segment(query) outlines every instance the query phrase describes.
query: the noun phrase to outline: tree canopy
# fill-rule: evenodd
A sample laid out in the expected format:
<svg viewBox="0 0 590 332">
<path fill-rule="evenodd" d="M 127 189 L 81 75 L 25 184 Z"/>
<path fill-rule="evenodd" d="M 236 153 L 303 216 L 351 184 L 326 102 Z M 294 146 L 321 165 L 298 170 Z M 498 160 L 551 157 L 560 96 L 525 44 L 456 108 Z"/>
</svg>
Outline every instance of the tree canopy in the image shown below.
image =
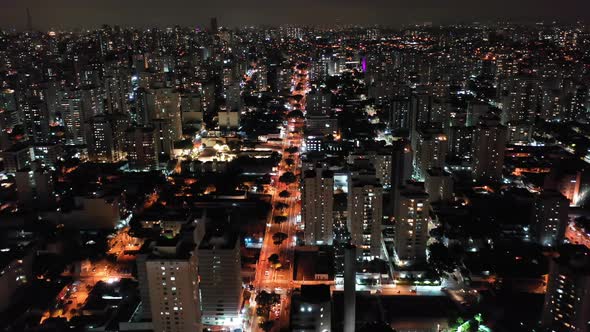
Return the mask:
<svg viewBox="0 0 590 332">
<path fill-rule="evenodd" d="M 288 220 L 287 216 L 279 215 L 274 217 L 273 218 L 274 222 L 278 224 L 285 222 Z"/>
<path fill-rule="evenodd" d="M 268 261 L 273 264 L 275 264 L 279 263 L 279 255 L 275 253 L 273 254 L 268 257 Z"/>
<path fill-rule="evenodd" d="M 290 184 L 296 182 L 297 179 L 293 172 L 285 172 L 279 177 L 279 181 L 286 184 Z"/>
<path fill-rule="evenodd" d="M 280 244 L 289 237 L 288 236 L 288 235 L 284 233 L 280 232 L 276 232 L 278 233 L 273 234 L 272 238 L 275 244 Z"/>
</svg>

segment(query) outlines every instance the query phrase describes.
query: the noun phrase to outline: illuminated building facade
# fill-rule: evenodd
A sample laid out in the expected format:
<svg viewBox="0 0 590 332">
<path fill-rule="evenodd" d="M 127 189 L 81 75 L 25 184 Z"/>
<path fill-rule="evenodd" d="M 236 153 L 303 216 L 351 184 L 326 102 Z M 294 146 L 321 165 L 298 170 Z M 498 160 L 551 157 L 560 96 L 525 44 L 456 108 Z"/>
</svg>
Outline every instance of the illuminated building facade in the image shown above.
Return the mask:
<svg viewBox="0 0 590 332">
<path fill-rule="evenodd" d="M 541 323 L 541 327 L 551 332 L 560 332 L 564 331 L 583 332 L 590 330 L 590 253 L 589 249 L 583 246 L 564 246 L 559 252 L 559 256 L 553 259 L 551 263 L 543 313 Z"/>
<path fill-rule="evenodd" d="M 302 198 L 302 216 L 305 227 L 305 242 L 308 244 L 332 244 L 333 240 L 333 208 L 334 180 L 333 173 L 330 171 L 321 167 L 317 167 L 313 169 L 305 171 L 303 179 Z"/>
<path fill-rule="evenodd" d="M 398 199 L 394 209 L 395 235 L 394 243 L 396 263 L 400 265 L 410 265 L 426 261 L 426 253 L 430 219 L 429 215 L 430 207 L 429 195 L 425 192 L 422 186 L 411 184 L 398 188 Z"/>
<path fill-rule="evenodd" d="M 348 213 L 347 226 L 351 236 L 351 243 L 359 248 L 363 259 L 368 260 L 381 257 L 381 227 L 383 215 L 383 204 L 382 200 L 383 190 L 381 185 L 377 180 L 374 173 L 372 174 L 353 174 L 349 182 L 348 195 Z"/>
<path fill-rule="evenodd" d="M 533 210 L 533 224 L 536 240 L 541 244 L 545 246 L 558 246 L 563 242 L 568 221 L 568 216 L 569 202 L 566 197 L 557 191 L 545 190 L 535 200 Z"/>
<path fill-rule="evenodd" d="M 507 128 L 499 123 L 499 118 L 492 116 L 487 116 L 482 119 L 475 128 L 474 135 L 472 155 L 472 175 L 475 180 L 480 181 L 497 181 L 501 179 L 504 162 L 504 156 L 507 138 Z"/>
</svg>

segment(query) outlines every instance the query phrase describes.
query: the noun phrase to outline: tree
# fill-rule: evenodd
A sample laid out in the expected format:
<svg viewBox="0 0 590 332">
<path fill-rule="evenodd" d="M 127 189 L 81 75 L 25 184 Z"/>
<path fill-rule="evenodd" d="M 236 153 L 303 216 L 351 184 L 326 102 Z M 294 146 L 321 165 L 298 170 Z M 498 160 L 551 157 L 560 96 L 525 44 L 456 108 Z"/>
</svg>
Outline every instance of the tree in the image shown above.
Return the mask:
<svg viewBox="0 0 590 332">
<path fill-rule="evenodd" d="M 289 237 L 288 236 L 288 235 L 284 233 L 280 232 L 276 232 L 278 233 L 273 234 L 272 238 L 275 244 L 280 244 Z"/>
<path fill-rule="evenodd" d="M 290 197 L 290 193 L 286 190 L 284 190 L 279 193 L 279 197 L 283 198 L 287 198 Z"/>
<path fill-rule="evenodd" d="M 264 306 L 257 306 L 256 311 L 256 315 L 260 317 L 268 317 L 268 316 L 270 312 L 270 307 Z"/>
<path fill-rule="evenodd" d="M 273 254 L 268 257 L 268 261 L 273 264 L 278 264 L 279 262 L 279 255 L 275 253 L 276 254 Z"/>
<path fill-rule="evenodd" d="M 295 175 L 291 172 L 285 172 L 284 174 L 279 177 L 279 181 L 286 184 L 290 184 L 295 182 L 297 180 Z"/>
<path fill-rule="evenodd" d="M 268 320 L 265 321 L 259 324 L 259 326 L 263 331 L 267 332 L 271 331 L 274 325 L 274 321 Z"/>
<path fill-rule="evenodd" d="M 288 204 L 281 202 L 279 202 L 275 204 L 275 209 L 280 210 L 284 210 L 288 208 L 289 206 Z"/>
<path fill-rule="evenodd" d="M 297 103 L 301 101 L 303 98 L 303 96 L 301 95 L 294 95 L 289 97 L 291 98 L 297 102 Z"/>
<path fill-rule="evenodd" d="M 286 147 L 285 152 L 293 154 L 298 152 L 299 150 L 296 146 L 292 146 L 287 148 Z"/>
<path fill-rule="evenodd" d="M 287 115 L 287 118 L 291 119 L 292 118 L 296 118 L 303 119 L 304 117 L 303 112 L 300 110 L 292 110 L 294 111 L 290 111 Z"/>
<path fill-rule="evenodd" d="M 274 216 L 273 220 L 274 220 L 275 223 L 279 224 L 287 221 L 288 220 L 287 216 L 279 215 L 278 216 Z"/>
<path fill-rule="evenodd" d="M 280 300 L 280 295 L 273 293 L 275 292 L 270 293 L 264 290 L 259 293 L 258 294 L 255 299 L 258 307 L 269 307 L 275 304 L 278 304 Z"/>
</svg>

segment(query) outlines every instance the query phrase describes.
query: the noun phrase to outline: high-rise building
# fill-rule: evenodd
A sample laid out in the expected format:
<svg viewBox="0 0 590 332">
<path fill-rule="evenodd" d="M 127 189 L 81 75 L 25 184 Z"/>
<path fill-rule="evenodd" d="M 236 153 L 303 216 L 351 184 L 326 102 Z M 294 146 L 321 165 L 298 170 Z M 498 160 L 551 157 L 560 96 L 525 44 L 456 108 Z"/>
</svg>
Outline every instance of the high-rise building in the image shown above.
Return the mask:
<svg viewBox="0 0 590 332">
<path fill-rule="evenodd" d="M 17 196 L 20 208 L 24 210 L 41 209 L 47 209 L 52 202 L 54 197 L 53 190 L 53 180 L 50 172 L 35 165 L 35 169 L 27 167 L 16 172 L 15 177 L 15 182 L 17 189 Z"/>
<path fill-rule="evenodd" d="M 384 188 L 389 188 L 391 185 L 391 178 L 392 164 L 393 155 L 384 151 L 379 151 L 371 150 L 367 151 L 361 150 L 363 151 L 356 151 L 348 155 L 348 163 L 351 164 L 359 163 L 363 160 L 367 160 L 374 167 L 377 180 L 381 183 Z"/>
<path fill-rule="evenodd" d="M 449 157 L 462 161 L 469 162 L 471 159 L 471 155 L 472 151 L 474 127 L 452 126 L 447 129 L 447 134 L 449 141 L 448 145 L 449 151 Z"/>
<path fill-rule="evenodd" d="M 203 117 L 203 109 L 200 95 L 195 93 L 190 93 L 181 95 L 181 103 L 182 123 L 184 126 L 188 126 L 200 129 L 202 125 Z"/>
<path fill-rule="evenodd" d="M 305 242 L 310 245 L 319 244 L 332 244 L 333 240 L 333 207 L 334 181 L 333 172 L 321 167 L 317 166 L 314 169 L 305 171 L 303 179 L 302 198 L 302 216 L 305 227 Z"/>
<path fill-rule="evenodd" d="M 236 82 L 229 85 L 225 90 L 226 103 L 227 107 L 231 110 L 235 110 L 240 111 L 242 107 L 243 101 L 242 103 L 241 88 L 240 83 Z"/>
<path fill-rule="evenodd" d="M 113 114 L 111 115 L 98 115 L 89 120 L 86 127 L 86 140 L 88 148 L 89 160 L 96 162 L 118 162 L 123 156 L 123 138 L 128 125 L 128 120 L 123 114 Z"/>
<path fill-rule="evenodd" d="M 180 108 L 181 104 L 180 94 L 172 88 L 160 87 L 149 90 L 151 93 L 147 95 L 147 104 L 151 120 L 152 119 L 165 119 L 169 120 L 170 128 L 173 140 L 180 140 L 182 137 L 182 125 L 181 112 Z"/>
<path fill-rule="evenodd" d="M 331 331 L 331 294 L 329 285 L 302 285 L 300 291 L 296 291 L 292 294 L 291 303 L 291 316 L 290 325 L 291 331 L 298 332 L 326 332 Z"/>
<path fill-rule="evenodd" d="M 156 167 L 158 163 L 158 155 L 155 142 L 154 128 L 148 127 L 133 127 L 126 130 L 125 137 L 124 146 L 130 168 L 142 170 L 143 169 L 152 169 Z"/>
<path fill-rule="evenodd" d="M 561 332 L 565 331 L 580 332 L 590 331 L 590 253 L 589 249 L 583 246 L 578 246 L 568 245 L 560 248 L 558 257 L 554 258 L 551 262 L 546 295 L 541 323 L 541 327 L 550 332 Z"/>
<path fill-rule="evenodd" d="M 202 320 L 204 325 L 221 326 L 241 326 L 242 321 L 240 315 L 242 292 L 240 248 L 238 235 L 227 233 L 219 235 L 209 232 L 204 237 L 198 248 L 198 258 L 201 294 Z"/>
<path fill-rule="evenodd" d="M 171 332 L 186 332 L 201 331 L 201 318 L 199 290 L 198 268 L 195 253 L 186 246 L 182 246 L 175 242 L 173 245 L 167 244 L 160 245 L 156 243 L 154 252 L 144 257 L 138 258 L 138 275 L 140 286 L 143 290 L 142 295 L 142 305 L 149 305 L 150 315 L 154 331 Z"/>
<path fill-rule="evenodd" d="M 564 161 L 553 165 L 549 173 L 545 178 L 543 186 L 545 190 L 549 189 L 558 191 L 570 201 L 570 205 L 578 205 L 583 196 L 583 169 L 579 168 L 575 163 Z"/>
<path fill-rule="evenodd" d="M 49 122 L 50 118 L 46 103 L 44 101 L 34 97 L 27 98 L 27 102 L 22 105 L 23 106 L 21 110 L 27 135 L 30 139 L 36 143 L 43 143 L 49 141 Z"/>
<path fill-rule="evenodd" d="M 227 107 L 218 110 L 218 124 L 220 129 L 225 130 L 238 130 L 240 123 L 240 112 L 237 110 L 233 110 Z"/>
<path fill-rule="evenodd" d="M 362 170 L 361 171 L 352 173 L 349 181 L 348 196 L 348 213 L 347 226 L 351 236 L 351 243 L 361 249 L 363 259 L 368 260 L 381 257 L 381 227 L 383 215 L 383 190 L 381 185 L 376 178 L 374 172 Z"/>
<path fill-rule="evenodd" d="M 408 183 L 404 186 L 395 189 L 398 191 L 396 204 L 394 208 L 395 236 L 394 246 L 396 263 L 400 265 L 410 265 L 425 261 L 429 230 L 428 230 L 430 219 L 429 213 L 430 207 L 429 195 L 424 190 L 424 188 L 416 183 Z"/>
<path fill-rule="evenodd" d="M 497 89 L 498 95 L 498 100 L 503 111 L 504 122 L 513 121 L 525 121 L 532 122 L 536 114 L 540 96 L 540 88 L 539 79 L 534 77 L 521 75 L 502 78 Z"/>
<path fill-rule="evenodd" d="M 210 20 L 210 25 L 211 33 L 216 34 L 217 34 L 219 28 L 218 27 L 218 22 L 216 17 L 212 17 Z"/>
<path fill-rule="evenodd" d="M 337 119 L 328 115 L 317 114 L 311 114 L 309 111 L 306 116 L 305 123 L 307 132 L 311 135 L 319 136 L 334 135 L 338 134 L 338 123 Z"/>
<path fill-rule="evenodd" d="M 432 112 L 433 96 L 429 92 L 427 88 L 423 88 L 419 90 L 412 93 L 410 97 L 410 103 L 408 127 L 411 131 L 412 136 L 419 128 L 428 127 L 432 120 Z"/>
<path fill-rule="evenodd" d="M 411 154 L 409 149 L 403 141 L 396 141 L 393 146 L 387 146 L 374 149 L 364 149 L 355 151 L 349 154 L 348 159 L 348 164 L 355 164 L 364 160 L 368 160 L 375 170 L 375 175 L 377 179 L 382 185 L 384 189 L 388 189 L 392 187 L 394 183 L 401 184 L 411 177 Z"/>
<path fill-rule="evenodd" d="M 330 91 L 324 90 L 315 90 L 310 92 L 307 96 L 307 100 L 306 107 L 307 111 L 316 114 L 325 114 L 329 112 L 331 108 L 332 99 L 332 95 Z"/>
<path fill-rule="evenodd" d="M 410 121 L 409 116 L 410 101 L 409 97 L 405 96 L 398 96 L 390 99 L 387 104 L 387 110 L 389 123 L 389 127 L 393 129 L 409 128 Z"/>
<path fill-rule="evenodd" d="M 67 136 L 66 142 L 73 144 L 84 144 L 85 141 L 84 136 L 84 125 L 85 125 L 83 117 L 83 101 L 79 90 L 71 90 L 65 91 L 60 95 L 59 107 L 63 119 L 63 123 L 66 130 Z"/>
<path fill-rule="evenodd" d="M 33 159 L 33 149 L 28 142 L 20 142 L 13 145 L 8 149 L 1 153 L 4 169 L 4 171 L 10 173 L 14 173 L 21 169 L 26 167 L 30 164 Z"/>
<path fill-rule="evenodd" d="M 0 130 L 5 130 L 9 128 L 13 128 L 19 121 L 19 115 L 17 111 L 17 105 L 16 100 L 15 91 L 10 89 L 0 89 Z"/>
<path fill-rule="evenodd" d="M 344 311 L 344 332 L 354 332 L 356 324 L 356 278 L 357 248 L 352 245 L 345 246 L 344 261 L 344 302 L 345 306 Z"/>
<path fill-rule="evenodd" d="M 26 8 L 26 16 L 27 22 L 26 20 L 27 25 L 26 25 L 28 33 L 29 32 L 33 32 L 33 23 L 31 13 L 29 8 Z"/>
<path fill-rule="evenodd" d="M 443 133 L 442 129 L 436 128 L 423 128 L 418 131 L 417 143 L 415 153 L 415 170 L 414 168 L 416 178 L 421 181 L 425 178 L 427 170 L 433 168 L 440 168 L 444 167 L 446 157 L 448 150 L 448 139 L 447 135 Z"/>
<path fill-rule="evenodd" d="M 533 217 L 532 224 L 534 236 L 539 243 L 546 246 L 557 246 L 563 243 L 568 221 L 569 200 L 558 191 L 548 190 L 544 190 L 535 200 L 533 208 Z"/>
<path fill-rule="evenodd" d="M 452 175 L 441 168 L 433 168 L 427 170 L 425 180 L 425 191 L 429 196 L 430 202 L 450 202 L 453 197 L 453 189 L 454 185 Z"/>
<path fill-rule="evenodd" d="M 498 117 L 490 114 L 482 119 L 475 128 L 474 134 L 472 158 L 472 170 L 473 178 L 478 181 L 497 181 L 501 179 L 504 162 L 504 158 L 507 136 L 507 131 L 506 127 L 500 124 Z"/>
<path fill-rule="evenodd" d="M 86 86 L 80 90 L 80 96 L 82 104 L 82 108 L 81 115 L 82 121 L 87 121 L 93 117 L 93 116 L 100 115 L 105 113 L 104 106 L 104 95 L 101 89 L 97 87 L 91 86 Z"/>
</svg>

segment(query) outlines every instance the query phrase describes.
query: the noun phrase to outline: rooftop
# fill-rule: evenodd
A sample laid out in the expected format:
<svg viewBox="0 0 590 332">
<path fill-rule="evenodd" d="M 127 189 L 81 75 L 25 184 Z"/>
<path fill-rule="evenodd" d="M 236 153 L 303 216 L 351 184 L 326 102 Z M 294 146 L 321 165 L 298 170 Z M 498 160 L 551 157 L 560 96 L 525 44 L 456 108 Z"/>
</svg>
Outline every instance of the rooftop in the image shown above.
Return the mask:
<svg viewBox="0 0 590 332">
<path fill-rule="evenodd" d="M 199 246 L 199 250 L 223 250 L 234 249 L 238 244 L 238 234 L 227 232 L 214 232 L 208 231 L 205 235 Z"/>
</svg>

